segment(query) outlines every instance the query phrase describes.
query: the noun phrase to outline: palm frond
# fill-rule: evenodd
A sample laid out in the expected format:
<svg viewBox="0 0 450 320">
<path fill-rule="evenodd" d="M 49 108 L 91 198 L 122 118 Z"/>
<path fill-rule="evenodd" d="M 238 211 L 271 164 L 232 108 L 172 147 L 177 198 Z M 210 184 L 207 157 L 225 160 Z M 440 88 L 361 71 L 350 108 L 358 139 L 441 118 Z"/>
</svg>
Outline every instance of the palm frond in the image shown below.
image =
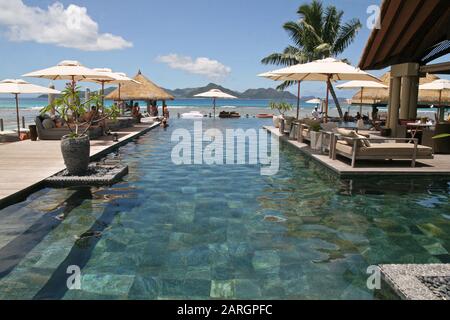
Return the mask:
<svg viewBox="0 0 450 320">
<path fill-rule="evenodd" d="M 283 27 L 287 32 L 289 35 L 291 39 L 296 45 L 300 47 L 303 46 L 304 38 L 304 31 L 302 27 L 299 23 L 291 21 L 284 24 Z"/>
<path fill-rule="evenodd" d="M 325 11 L 324 22 L 323 32 L 322 37 L 325 42 L 330 43 L 334 43 L 338 36 L 343 14 L 343 11 L 338 11 L 335 6 L 328 6 Z"/>
<path fill-rule="evenodd" d="M 340 54 L 341 53 L 348 47 L 350 43 L 354 41 L 358 32 L 362 27 L 362 25 L 359 19 L 352 19 L 352 20 L 348 22 L 341 26 L 338 37 L 335 42 L 334 45 L 333 51 L 334 55 Z"/>
<path fill-rule="evenodd" d="M 310 4 L 305 4 L 300 6 L 297 12 L 300 16 L 301 21 L 305 21 L 308 24 L 314 29 L 317 34 L 322 34 L 323 20 L 322 21 L 323 15 L 323 7 L 322 2 L 317 0 L 313 0 Z"/>
<path fill-rule="evenodd" d="M 299 83 L 296 81 L 284 81 L 284 82 L 277 86 L 276 89 L 280 91 L 284 91 L 285 90 L 289 87 L 293 85 Z"/>
</svg>

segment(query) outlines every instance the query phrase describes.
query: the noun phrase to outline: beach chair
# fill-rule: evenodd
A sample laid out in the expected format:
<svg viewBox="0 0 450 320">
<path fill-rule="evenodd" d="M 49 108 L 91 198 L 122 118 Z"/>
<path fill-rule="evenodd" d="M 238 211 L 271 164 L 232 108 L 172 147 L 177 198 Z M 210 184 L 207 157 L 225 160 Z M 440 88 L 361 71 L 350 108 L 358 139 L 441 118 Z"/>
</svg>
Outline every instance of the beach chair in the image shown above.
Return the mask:
<svg viewBox="0 0 450 320">
<path fill-rule="evenodd" d="M 333 136 L 332 159 L 336 161 L 337 155 L 342 156 L 351 160 L 351 166 L 355 168 L 356 161 L 361 160 L 411 160 L 411 167 L 415 167 L 417 159 L 434 159 L 432 148 L 424 146 L 418 144 L 418 139 L 406 138 L 369 138 L 359 135 L 355 131 L 338 129 L 338 133 Z"/>
</svg>

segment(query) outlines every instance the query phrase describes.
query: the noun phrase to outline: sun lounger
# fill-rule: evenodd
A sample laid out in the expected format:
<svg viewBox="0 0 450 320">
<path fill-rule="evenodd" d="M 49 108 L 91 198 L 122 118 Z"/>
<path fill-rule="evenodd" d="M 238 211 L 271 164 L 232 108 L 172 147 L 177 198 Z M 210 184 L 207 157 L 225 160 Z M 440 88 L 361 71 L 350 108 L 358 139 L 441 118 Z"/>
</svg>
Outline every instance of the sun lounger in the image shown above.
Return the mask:
<svg viewBox="0 0 450 320">
<path fill-rule="evenodd" d="M 38 134 L 39 140 L 61 140 L 62 137 L 71 133 L 70 129 L 66 126 L 61 128 L 54 128 L 48 129 L 44 128 L 41 117 L 37 116 L 35 120 L 37 132 Z M 88 130 L 88 134 L 91 139 L 97 139 L 103 135 L 103 129 L 98 126 L 93 126 Z M 80 128 L 83 130 L 83 127 Z"/>
<path fill-rule="evenodd" d="M 433 159 L 432 148 L 424 146 L 418 145 L 418 139 L 404 138 L 379 138 L 353 137 L 345 136 L 341 134 L 335 134 L 333 138 L 332 157 L 335 161 L 337 154 L 350 159 L 354 168 L 357 160 L 411 160 L 411 166 L 415 167 L 417 159 Z"/>
</svg>

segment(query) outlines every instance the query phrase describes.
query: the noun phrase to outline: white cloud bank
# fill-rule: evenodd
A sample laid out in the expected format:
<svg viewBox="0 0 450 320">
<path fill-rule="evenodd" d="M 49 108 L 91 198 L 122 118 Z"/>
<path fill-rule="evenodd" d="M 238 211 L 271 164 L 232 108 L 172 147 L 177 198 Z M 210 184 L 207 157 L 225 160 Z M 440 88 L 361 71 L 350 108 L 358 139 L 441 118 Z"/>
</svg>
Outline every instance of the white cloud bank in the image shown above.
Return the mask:
<svg viewBox="0 0 450 320">
<path fill-rule="evenodd" d="M 99 33 L 99 26 L 88 14 L 86 8 L 71 4 L 66 9 L 62 3 L 56 2 L 51 5 L 45 10 L 38 7 L 27 6 L 22 0 L 0 0 L 0 31 L 2 26 L 6 29 L 4 33 L 9 40 L 18 42 L 31 41 L 44 44 L 52 44 L 63 47 L 69 48 L 73 48 L 86 51 L 105 51 L 133 47 L 132 43 L 127 41 L 121 37 L 107 33 Z"/>
<path fill-rule="evenodd" d="M 166 63 L 170 68 L 175 69 L 182 70 L 192 74 L 200 75 L 208 77 L 209 79 L 218 80 L 223 78 L 230 74 L 231 68 L 224 65 L 218 61 L 209 59 L 205 57 L 201 57 L 194 59 L 188 56 L 184 56 L 176 54 L 168 54 L 170 55 L 159 56 L 157 59 L 158 62 Z"/>
</svg>

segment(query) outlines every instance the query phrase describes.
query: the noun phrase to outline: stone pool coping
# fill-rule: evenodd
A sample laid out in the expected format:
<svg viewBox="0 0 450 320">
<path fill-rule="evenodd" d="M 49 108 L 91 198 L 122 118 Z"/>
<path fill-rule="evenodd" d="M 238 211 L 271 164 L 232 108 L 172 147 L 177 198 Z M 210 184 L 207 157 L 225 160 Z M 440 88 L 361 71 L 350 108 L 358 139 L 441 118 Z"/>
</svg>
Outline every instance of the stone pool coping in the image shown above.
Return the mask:
<svg viewBox="0 0 450 320">
<path fill-rule="evenodd" d="M 379 265 L 382 278 L 403 300 L 442 300 L 432 292 L 423 282 L 419 280 L 419 277 L 435 277 L 450 276 L 450 264 L 406 264 L 404 265 L 392 264 Z"/>
</svg>

